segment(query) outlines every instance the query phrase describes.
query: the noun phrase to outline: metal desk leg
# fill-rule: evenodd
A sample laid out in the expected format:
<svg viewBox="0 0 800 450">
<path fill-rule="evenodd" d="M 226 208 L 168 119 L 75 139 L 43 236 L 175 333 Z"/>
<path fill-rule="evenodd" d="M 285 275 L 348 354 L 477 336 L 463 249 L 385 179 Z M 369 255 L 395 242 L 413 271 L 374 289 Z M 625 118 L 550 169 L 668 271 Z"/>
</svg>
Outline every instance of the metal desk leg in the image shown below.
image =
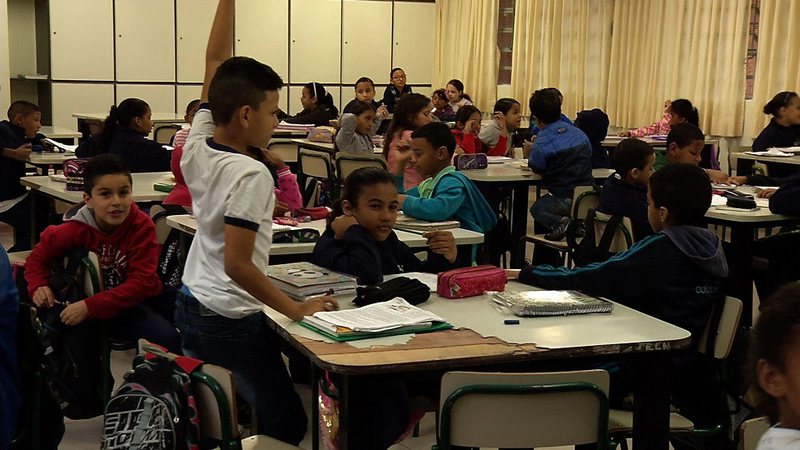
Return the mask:
<svg viewBox="0 0 800 450">
<path fill-rule="evenodd" d="M 31 250 L 37 242 L 37 237 L 38 237 L 36 225 L 37 225 L 36 220 L 37 213 L 36 210 L 36 201 L 38 194 L 36 190 L 32 190 L 29 192 L 30 198 L 30 236 Z"/>
<path fill-rule="evenodd" d="M 349 420 L 350 422 L 349 413 L 350 382 L 352 382 L 351 377 L 346 374 L 342 374 L 340 379 L 341 383 L 340 390 L 339 415 L 339 450 L 347 450 L 349 447 Z"/>
<path fill-rule="evenodd" d="M 528 210 L 528 199 L 529 185 L 515 185 L 513 189 L 512 211 L 511 222 L 511 262 L 510 266 L 513 268 L 522 268 L 524 261 L 524 251 L 519 244 L 520 240 L 526 233 L 529 213 Z"/>
<path fill-rule="evenodd" d="M 669 358 L 661 354 L 642 361 L 641 368 L 634 387 L 633 446 L 634 450 L 669 450 L 669 394 L 670 382 L 669 373 L 670 367 Z"/>
<path fill-rule="evenodd" d="M 755 233 L 756 228 L 753 224 L 745 223 L 733 223 L 731 227 L 731 234 L 730 245 L 727 249 L 726 255 L 729 266 L 729 275 L 728 279 L 730 290 L 728 294 L 740 299 L 743 303 L 743 309 L 741 321 L 741 326 L 752 326 L 753 294 L 752 258 L 754 253 Z"/>
<path fill-rule="evenodd" d="M 312 434 L 312 450 L 319 450 L 320 446 L 319 440 L 319 435 L 320 431 L 319 426 L 319 390 L 320 370 L 312 361 L 310 378 L 311 387 L 311 418 L 309 426 L 310 426 Z"/>
</svg>

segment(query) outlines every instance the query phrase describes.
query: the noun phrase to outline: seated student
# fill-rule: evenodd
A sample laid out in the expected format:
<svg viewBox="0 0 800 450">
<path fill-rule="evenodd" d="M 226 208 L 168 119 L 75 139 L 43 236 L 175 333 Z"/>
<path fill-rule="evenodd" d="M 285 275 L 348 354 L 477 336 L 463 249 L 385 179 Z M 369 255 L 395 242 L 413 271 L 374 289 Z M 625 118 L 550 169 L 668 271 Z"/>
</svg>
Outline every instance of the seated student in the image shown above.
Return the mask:
<svg viewBox="0 0 800 450">
<path fill-rule="evenodd" d="M 643 141 L 636 139 L 625 139 L 617 145 L 612 155 L 612 162 L 616 172 L 605 181 L 599 197 L 600 202 L 598 210 L 603 213 L 628 217 L 631 221 L 635 242 L 655 233 L 648 220 L 647 209 L 647 188 L 655 160 L 655 153 L 652 147 Z"/>
<path fill-rule="evenodd" d="M 8 256 L 4 249 L 0 246 L 0 351 L 0 393 L 0 410 L 4 411 L 0 418 L 0 448 L 7 449 L 14 435 L 17 425 L 21 403 L 21 392 L 19 374 L 19 362 L 17 358 L 17 326 L 19 303 L 16 286 L 14 281 Z"/>
<path fill-rule="evenodd" d="M 14 229 L 14 245 L 10 248 L 9 252 L 29 250 L 31 241 L 31 201 L 26 188 L 20 182 L 20 178 L 26 175 L 25 167 L 34 145 L 42 148 L 43 144 L 41 140 L 44 136 L 38 133 L 41 126 L 41 113 L 38 105 L 25 101 L 14 101 L 8 109 L 8 120 L 0 121 L 0 178 L 0 221 L 9 225 Z"/>
<path fill-rule="evenodd" d="M 770 122 L 753 142 L 752 151 L 760 152 L 772 147 L 790 147 L 800 145 L 800 98 L 797 93 L 790 91 L 784 91 L 777 94 L 763 107 L 764 114 L 771 114 L 773 117 Z"/>
<path fill-rule="evenodd" d="M 184 119 L 188 126 L 177 131 L 173 137 L 170 145 L 176 148 L 184 145 L 192 124 L 195 115 L 199 107 L 200 103 L 200 99 L 194 99 L 188 103 L 186 107 Z M 173 154 L 173 160 L 174 158 L 174 152 Z"/>
<path fill-rule="evenodd" d="M 423 234 L 428 239 L 429 255 L 427 261 L 420 261 L 406 244 L 400 241 L 392 229 L 397 217 L 398 207 L 396 178 L 389 172 L 379 168 L 365 167 L 355 171 L 348 176 L 342 194 L 341 203 L 331 216 L 332 221 L 315 246 L 310 262 L 324 267 L 357 276 L 360 284 L 375 284 L 383 281 L 383 275 L 418 271 L 436 273 L 453 268 L 456 258 L 455 240 L 449 231 L 433 231 Z"/>
<path fill-rule="evenodd" d="M 481 128 L 479 137 L 484 146 L 484 150 L 487 155 L 494 156 L 513 156 L 513 144 L 511 134 L 520 127 L 521 120 L 520 103 L 512 98 L 502 98 L 497 100 L 493 108 L 494 114 L 493 122 Z"/>
<path fill-rule="evenodd" d="M 464 93 L 464 85 L 459 79 L 452 79 L 446 84 L 445 91 L 449 105 L 454 112 L 457 113 L 459 108 L 464 106 L 473 104 L 469 95 Z"/>
<path fill-rule="evenodd" d="M 374 100 L 376 93 L 373 81 L 367 77 L 361 77 L 356 82 L 354 86 L 355 92 L 355 98 L 348 103 L 342 110 L 343 114 L 349 113 L 356 114 L 353 110 L 353 107 L 357 105 L 357 102 L 366 102 L 372 105 L 373 108 L 376 112 L 376 120 L 379 121 L 387 118 L 389 112 L 387 107 Z"/>
<path fill-rule="evenodd" d="M 295 124 L 312 124 L 315 126 L 325 126 L 329 125 L 330 121 L 338 118 L 338 110 L 334 104 L 333 96 L 328 92 L 322 84 L 314 82 L 305 84 L 302 90 L 301 101 L 303 109 L 300 113 L 292 117 L 283 118 L 283 122 Z"/>
<path fill-rule="evenodd" d="M 307 418 L 300 399 L 293 386 L 280 352 L 280 339 L 268 326 L 263 316 L 264 304 L 296 321 L 317 311 L 336 309 L 338 304 L 332 297 L 319 297 L 298 304 L 273 285 L 265 273 L 269 263 L 274 202 L 272 177 L 252 149 L 266 147 L 277 124 L 279 90 L 284 83 L 271 68 L 248 57 L 232 57 L 234 0 L 220 0 L 213 23 L 206 52 L 206 65 L 200 108 L 185 146 L 181 164 L 192 198 L 193 212 L 198 222 L 198 229 L 188 254 L 182 287 L 176 300 L 175 319 L 182 336 L 184 352 L 188 355 L 231 370 L 236 381 L 237 393 L 254 408 L 257 414 L 259 432 L 296 445 L 303 439 L 307 426 Z M 214 107 L 209 111 L 207 101 Z"/>
<path fill-rule="evenodd" d="M 396 67 L 391 69 L 390 74 L 390 85 L 387 86 L 384 92 L 382 105 L 385 105 L 390 113 L 394 113 L 395 107 L 400 98 L 405 95 L 412 93 L 412 88 L 406 84 L 406 75 L 402 68 Z"/>
<path fill-rule="evenodd" d="M 455 117 L 455 126 L 452 131 L 456 141 L 456 146 L 461 149 L 465 154 L 484 153 L 483 145 L 478 136 L 481 129 L 481 113 L 478 108 L 472 105 L 467 105 L 459 109 Z"/>
<path fill-rule="evenodd" d="M 432 114 L 442 122 L 451 122 L 455 120 L 455 114 L 449 104 L 444 89 L 437 89 L 432 94 L 431 100 L 434 107 Z"/>
<path fill-rule="evenodd" d="M 540 89 L 542 90 L 540 91 L 549 92 L 557 96 L 559 104 L 559 109 L 563 103 L 563 96 L 559 89 L 553 87 Z M 540 132 L 540 128 L 532 116 L 530 123 L 530 134 L 535 137 Z M 574 123 L 569 118 L 565 114 L 561 113 L 558 120 L 565 123 L 572 124 Z"/>
<path fill-rule="evenodd" d="M 373 140 L 380 122 L 375 120 L 376 116 L 376 112 L 371 103 L 358 101 L 350 107 L 350 112 L 343 114 L 339 121 L 340 128 L 335 137 L 335 143 L 338 150 L 343 152 L 354 153 L 361 153 L 371 155 L 374 153 L 374 145 Z"/>
<path fill-rule="evenodd" d="M 677 163 L 685 163 L 699 165 L 701 160 L 701 153 L 705 143 L 705 138 L 702 132 L 697 126 L 687 123 L 682 123 L 672 126 L 666 142 L 667 148 L 666 153 L 656 152 L 656 159 L 654 170 L 658 171 L 668 164 Z M 729 179 L 728 175 L 719 170 L 711 169 L 703 169 L 707 172 L 713 183 L 726 183 Z"/>
<path fill-rule="evenodd" d="M 132 172 L 156 172 L 169 170 L 171 154 L 159 143 L 147 138 L 153 127 L 153 123 L 151 119 L 152 112 L 149 106 L 145 101 L 135 98 L 124 99 L 118 106 L 112 106 L 101 131 L 80 145 L 76 150 L 76 156 L 83 158 L 91 157 L 104 153 L 120 155 Z"/>
<path fill-rule="evenodd" d="M 451 162 L 455 149 L 455 139 L 448 126 L 437 121 L 419 128 L 411 134 L 412 141 L 408 157 L 412 165 L 417 168 L 424 180 L 416 187 L 398 196 L 398 206 L 406 215 L 420 220 L 433 221 L 458 220 L 462 228 L 484 233 L 492 229 L 497 222 L 497 218 L 483 196 L 469 179 L 461 173 L 456 171 Z M 402 186 L 402 172 L 394 172 L 398 179 L 398 186 Z"/>
<path fill-rule="evenodd" d="M 756 410 L 767 416 L 772 427 L 762 435 L 756 450 L 784 450 L 800 448 L 800 403 L 797 396 L 800 391 L 798 384 L 800 374 L 800 283 L 791 283 L 785 285 L 762 306 L 760 315 L 753 331 L 753 340 L 750 348 L 749 367 L 752 391 L 756 400 Z"/>
<path fill-rule="evenodd" d="M 667 135 L 670 130 L 670 123 L 672 118 L 671 109 L 671 100 L 665 100 L 664 105 L 663 117 L 657 122 L 652 123 L 651 125 L 635 129 L 621 131 L 618 136 L 627 137 L 640 137 L 656 135 Z"/>
<path fill-rule="evenodd" d="M 563 238 L 569 225 L 573 194 L 575 186 L 589 186 L 594 184 L 591 165 L 591 145 L 586 135 L 571 124 L 559 120 L 560 112 L 560 101 L 552 91 L 541 90 L 534 92 L 529 101 L 531 114 L 541 129 L 531 151 L 528 164 L 532 171 L 542 175 L 542 184 L 549 191 L 548 195 L 539 198 L 532 206 L 530 210 L 534 220 L 549 230 L 544 238 L 557 241 Z"/>
<path fill-rule="evenodd" d="M 781 187 L 776 190 L 772 191 L 768 194 L 770 211 L 776 214 L 785 214 L 800 217 L 800 174 L 796 174 L 785 179 Z"/>
<path fill-rule="evenodd" d="M 713 305 L 724 300 L 723 283 L 729 271 L 720 239 L 703 225 L 705 214 L 711 203 L 711 185 L 707 174 L 698 166 L 687 164 L 672 164 L 652 175 L 649 182 L 648 197 L 648 218 L 656 234 L 640 241 L 627 251 L 619 254 L 604 262 L 570 270 L 563 267 L 543 266 L 530 266 L 519 271 L 509 271 L 511 277 L 518 275 L 519 281 L 543 289 L 576 289 L 593 296 L 604 297 L 690 331 L 695 345 L 704 329 Z M 673 402 L 692 420 L 718 420 L 718 409 L 713 401 L 706 401 L 705 375 L 710 372 L 697 370 L 703 365 L 704 358 L 693 349 L 673 355 Z M 610 398 L 614 406 L 628 393 L 627 384 L 636 375 L 624 370 L 612 380 Z"/>
<path fill-rule="evenodd" d="M 149 216 L 138 208 L 132 198 L 132 179 L 129 170 L 117 155 L 98 155 L 86 165 L 84 176 L 84 206 L 71 218 L 60 225 L 47 227 L 41 236 L 41 240 L 26 259 L 25 276 L 32 301 L 40 308 L 52 308 L 57 299 L 49 285 L 52 262 L 76 249 L 83 248 L 98 254 L 101 272 L 106 290 L 80 301 L 66 306 L 59 315 L 65 325 L 76 325 L 88 319 L 105 319 L 109 321 L 108 332 L 111 337 L 126 340 L 144 338 L 164 346 L 174 352 L 180 352 L 180 338 L 172 322 L 174 303 L 169 293 L 160 294 L 162 285 L 156 272 L 160 250 L 156 238 L 154 225 Z"/>
<path fill-rule="evenodd" d="M 423 179 L 416 168 L 409 164 L 409 149 L 411 138 L 411 133 L 416 129 L 432 121 L 431 112 L 432 106 L 430 100 L 422 94 L 412 93 L 404 96 L 399 101 L 389 128 L 385 135 L 383 155 L 387 162 L 390 172 L 397 174 L 403 172 L 403 184 L 400 189 L 408 190 L 418 185 Z"/>
<path fill-rule="evenodd" d="M 611 168 L 612 166 L 608 152 L 602 145 L 602 141 L 606 138 L 609 122 L 608 116 L 600 108 L 595 108 L 591 110 L 585 110 L 578 113 L 575 120 L 574 125 L 586 134 L 592 147 L 592 156 L 591 160 L 592 168 Z"/>
<path fill-rule="evenodd" d="M 671 102 L 669 107 L 670 115 L 670 120 L 669 122 L 670 128 L 682 123 L 688 123 L 697 127 L 699 127 L 699 112 L 688 99 L 676 99 Z"/>
</svg>

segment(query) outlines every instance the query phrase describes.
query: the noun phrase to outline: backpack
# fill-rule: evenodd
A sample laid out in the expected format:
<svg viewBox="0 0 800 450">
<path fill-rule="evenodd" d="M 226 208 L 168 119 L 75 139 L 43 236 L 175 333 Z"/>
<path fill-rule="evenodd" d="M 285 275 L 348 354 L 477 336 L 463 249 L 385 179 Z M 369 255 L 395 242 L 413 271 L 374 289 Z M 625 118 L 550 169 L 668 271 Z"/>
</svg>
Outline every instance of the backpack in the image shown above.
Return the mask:
<svg viewBox="0 0 800 450">
<path fill-rule="evenodd" d="M 87 296 L 83 288 L 85 273 L 82 260 L 89 252 L 85 249 L 77 249 L 67 256 L 66 267 L 59 260 L 53 264 L 49 285 L 58 301 L 63 302 L 46 309 L 38 309 L 38 315 L 42 326 L 41 341 L 44 348 L 44 370 L 47 384 L 65 416 L 72 419 L 84 419 L 99 416 L 102 412 L 104 395 L 102 391 L 104 371 L 102 361 L 102 334 L 99 321 L 89 320 L 74 326 L 65 325 L 60 318 L 60 314 L 68 304 L 85 299 Z"/>
<path fill-rule="evenodd" d="M 172 228 L 163 242 L 156 271 L 164 287 L 177 289 L 182 286 L 182 277 L 186 257 L 184 249 L 181 245 L 181 237 L 182 232 L 176 229 Z M 177 205 L 160 205 L 165 209 L 156 213 L 151 219 L 155 223 L 160 220 L 165 220 L 167 216 L 176 215 L 183 215 L 187 213 L 184 207 Z M 186 248 L 190 247 L 187 242 Z"/>
<path fill-rule="evenodd" d="M 614 254 L 610 250 L 616 231 L 624 218 L 619 215 L 612 215 L 604 229 L 599 241 L 596 239 L 595 228 L 596 210 L 590 209 L 585 219 L 581 220 L 572 220 L 567 230 L 566 237 L 572 261 L 576 267 L 581 267 L 594 263 L 606 261 Z"/>
<path fill-rule="evenodd" d="M 181 367 L 187 367 L 190 371 L 198 366 L 200 362 L 189 358 L 183 358 L 192 362 L 189 366 L 179 365 L 171 358 L 150 356 L 149 358 L 139 358 L 133 370 L 125 374 L 125 380 L 106 406 L 101 449 L 106 450 L 138 449 L 143 450 L 169 449 L 174 450 L 199 450 L 199 418 L 194 397 L 191 391 L 191 376 Z"/>
</svg>

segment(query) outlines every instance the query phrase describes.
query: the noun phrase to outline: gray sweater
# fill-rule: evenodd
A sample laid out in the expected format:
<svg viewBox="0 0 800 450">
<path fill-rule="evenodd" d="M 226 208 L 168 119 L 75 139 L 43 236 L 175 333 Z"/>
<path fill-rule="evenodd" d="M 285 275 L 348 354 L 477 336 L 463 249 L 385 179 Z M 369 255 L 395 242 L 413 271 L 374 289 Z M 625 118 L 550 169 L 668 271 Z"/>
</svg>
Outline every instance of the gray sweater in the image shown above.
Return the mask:
<svg viewBox="0 0 800 450">
<path fill-rule="evenodd" d="M 340 119 L 340 128 L 336 136 L 336 145 L 339 151 L 351 153 L 364 153 L 372 155 L 374 147 L 372 139 L 374 137 L 380 122 L 379 120 L 374 121 L 372 127 L 367 135 L 363 135 L 356 132 L 357 118 L 354 114 L 346 113 Z"/>
</svg>

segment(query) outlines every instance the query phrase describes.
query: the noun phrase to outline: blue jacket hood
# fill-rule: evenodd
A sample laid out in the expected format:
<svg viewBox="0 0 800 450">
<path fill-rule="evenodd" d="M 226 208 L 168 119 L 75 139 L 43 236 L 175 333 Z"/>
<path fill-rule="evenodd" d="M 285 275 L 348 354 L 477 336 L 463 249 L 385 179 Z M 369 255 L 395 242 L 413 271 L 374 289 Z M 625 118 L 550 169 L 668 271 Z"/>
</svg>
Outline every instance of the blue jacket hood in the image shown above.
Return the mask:
<svg viewBox="0 0 800 450">
<path fill-rule="evenodd" d="M 719 238 L 713 233 L 707 229 L 694 226 L 671 226 L 662 231 L 676 246 L 679 250 L 683 253 L 700 269 L 712 275 L 725 278 L 728 274 L 728 268 L 721 242 Z"/>
</svg>

